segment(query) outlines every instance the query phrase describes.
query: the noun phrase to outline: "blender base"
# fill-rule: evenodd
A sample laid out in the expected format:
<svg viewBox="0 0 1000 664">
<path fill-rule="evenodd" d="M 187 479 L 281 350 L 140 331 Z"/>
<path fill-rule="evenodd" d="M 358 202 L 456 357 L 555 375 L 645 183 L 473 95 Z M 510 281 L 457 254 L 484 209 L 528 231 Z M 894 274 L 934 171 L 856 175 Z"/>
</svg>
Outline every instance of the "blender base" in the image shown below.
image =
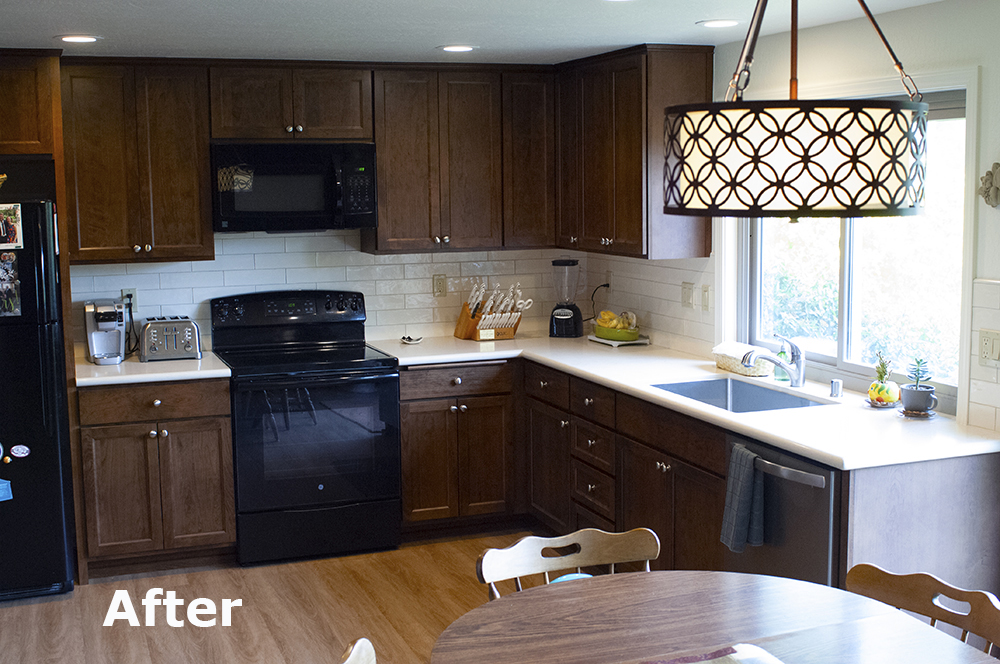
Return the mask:
<svg viewBox="0 0 1000 664">
<path fill-rule="evenodd" d="M 557 303 L 553 310 L 550 319 L 550 337 L 572 338 L 583 336 L 583 325 L 582 314 L 576 303 Z"/>
</svg>

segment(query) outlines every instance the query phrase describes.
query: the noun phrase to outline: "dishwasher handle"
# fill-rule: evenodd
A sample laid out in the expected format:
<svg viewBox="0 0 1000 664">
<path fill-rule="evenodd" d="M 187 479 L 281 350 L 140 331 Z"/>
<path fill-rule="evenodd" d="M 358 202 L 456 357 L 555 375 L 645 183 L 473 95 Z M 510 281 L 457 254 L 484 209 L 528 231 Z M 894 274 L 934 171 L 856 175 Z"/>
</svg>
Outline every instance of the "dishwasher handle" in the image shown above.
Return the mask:
<svg viewBox="0 0 1000 664">
<path fill-rule="evenodd" d="M 798 483 L 822 489 L 826 488 L 826 478 L 819 475 L 798 470 L 770 462 L 759 457 L 754 460 L 754 467 L 761 472 Z"/>
</svg>

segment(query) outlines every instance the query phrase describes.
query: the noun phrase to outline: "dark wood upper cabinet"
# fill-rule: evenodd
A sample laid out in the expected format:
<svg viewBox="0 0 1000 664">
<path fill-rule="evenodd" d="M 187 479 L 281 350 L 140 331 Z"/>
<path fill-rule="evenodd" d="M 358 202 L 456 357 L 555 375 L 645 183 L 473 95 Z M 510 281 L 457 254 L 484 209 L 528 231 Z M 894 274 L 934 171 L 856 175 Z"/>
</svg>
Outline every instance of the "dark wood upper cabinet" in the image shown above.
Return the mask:
<svg viewBox="0 0 1000 664">
<path fill-rule="evenodd" d="M 214 258 L 214 242 L 211 226 L 208 119 L 208 72 L 203 66 L 168 66 L 68 65 L 62 67 L 62 91 L 67 200 L 61 216 L 68 220 L 71 262 L 99 262 L 189 260 Z"/>
<path fill-rule="evenodd" d="M 53 93 L 59 84 L 59 61 L 57 55 L 16 55 L 0 53 L 0 89 L 3 93 L 3 100 L 0 104 L 0 154 L 50 154 L 54 152 L 54 124 Z"/>
<path fill-rule="evenodd" d="M 558 169 L 559 203 L 556 239 L 558 246 L 654 259 L 709 256 L 711 248 L 711 225 L 707 218 L 665 216 L 662 212 L 664 107 L 712 99 L 712 47 L 646 45 L 567 64 L 558 73 L 559 122 Z"/>
<path fill-rule="evenodd" d="M 499 73 L 404 70 L 375 72 L 375 137 L 377 153 L 379 229 L 362 232 L 362 250 L 382 252 L 413 252 L 450 249 L 499 248 L 502 244 L 501 78 Z"/>
<path fill-rule="evenodd" d="M 503 247 L 519 248 L 552 246 L 555 242 L 556 196 L 555 148 L 556 140 L 555 105 L 555 83 L 553 75 L 541 73 L 503 73 Z"/>
<path fill-rule="evenodd" d="M 371 69 L 310 68 L 252 67 L 211 67 L 212 138 L 241 139 L 372 140 L 372 88 Z"/>
</svg>

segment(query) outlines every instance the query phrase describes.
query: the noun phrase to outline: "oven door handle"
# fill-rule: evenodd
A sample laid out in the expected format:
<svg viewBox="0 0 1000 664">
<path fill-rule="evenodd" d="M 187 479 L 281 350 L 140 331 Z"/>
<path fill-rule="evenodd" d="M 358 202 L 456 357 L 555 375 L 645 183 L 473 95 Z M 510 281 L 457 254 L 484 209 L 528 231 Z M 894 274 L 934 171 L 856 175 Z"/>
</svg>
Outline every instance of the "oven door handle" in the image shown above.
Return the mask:
<svg viewBox="0 0 1000 664">
<path fill-rule="evenodd" d="M 297 388 L 306 388 L 317 385 L 329 385 L 334 384 L 378 381 L 387 379 L 398 380 L 398 371 L 388 373 L 341 373 L 322 375 L 273 377 L 261 378 L 244 378 L 236 381 L 234 386 L 237 391 L 268 389 Z"/>
</svg>

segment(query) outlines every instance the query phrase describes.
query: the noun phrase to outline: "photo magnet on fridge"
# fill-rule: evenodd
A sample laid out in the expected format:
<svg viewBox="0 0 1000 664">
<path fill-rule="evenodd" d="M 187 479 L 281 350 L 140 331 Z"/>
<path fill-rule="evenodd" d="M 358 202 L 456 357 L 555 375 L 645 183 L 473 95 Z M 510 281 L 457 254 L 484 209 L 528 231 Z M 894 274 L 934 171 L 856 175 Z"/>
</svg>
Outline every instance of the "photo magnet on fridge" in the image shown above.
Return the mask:
<svg viewBox="0 0 1000 664">
<path fill-rule="evenodd" d="M 21 306 L 20 285 L 18 276 L 17 253 L 12 251 L 0 252 L 0 316 L 21 316 Z"/>
<path fill-rule="evenodd" d="M 0 250 L 4 250 L 19 249 L 23 248 L 22 221 L 21 220 L 21 206 L 18 202 L 11 204 L 0 204 Z"/>
</svg>

